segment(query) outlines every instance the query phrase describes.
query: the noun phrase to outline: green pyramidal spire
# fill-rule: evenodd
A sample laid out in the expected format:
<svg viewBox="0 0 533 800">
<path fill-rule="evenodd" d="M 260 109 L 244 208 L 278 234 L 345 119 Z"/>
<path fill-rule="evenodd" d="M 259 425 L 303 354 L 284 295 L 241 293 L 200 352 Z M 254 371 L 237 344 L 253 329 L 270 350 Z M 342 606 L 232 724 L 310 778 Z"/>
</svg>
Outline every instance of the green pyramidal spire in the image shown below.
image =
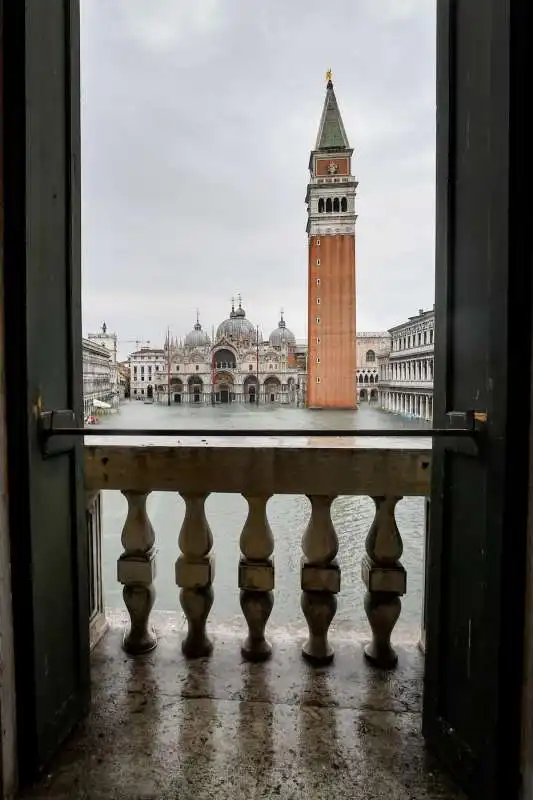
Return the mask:
<svg viewBox="0 0 533 800">
<path fill-rule="evenodd" d="M 319 127 L 315 150 L 346 149 L 350 148 L 344 127 L 334 91 L 332 80 L 328 79 L 326 95 L 322 114 Z"/>
</svg>

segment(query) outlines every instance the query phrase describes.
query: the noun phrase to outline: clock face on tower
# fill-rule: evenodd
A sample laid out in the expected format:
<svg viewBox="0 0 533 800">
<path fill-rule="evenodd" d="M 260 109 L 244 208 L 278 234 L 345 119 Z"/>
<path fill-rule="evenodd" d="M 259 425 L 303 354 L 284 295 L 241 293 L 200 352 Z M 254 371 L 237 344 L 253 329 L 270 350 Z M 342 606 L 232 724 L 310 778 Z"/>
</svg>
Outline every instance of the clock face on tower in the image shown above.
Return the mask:
<svg viewBox="0 0 533 800">
<path fill-rule="evenodd" d="M 338 166 L 335 162 L 331 161 L 330 162 L 327 169 L 329 174 L 332 175 L 336 174 L 338 171 Z"/>
</svg>

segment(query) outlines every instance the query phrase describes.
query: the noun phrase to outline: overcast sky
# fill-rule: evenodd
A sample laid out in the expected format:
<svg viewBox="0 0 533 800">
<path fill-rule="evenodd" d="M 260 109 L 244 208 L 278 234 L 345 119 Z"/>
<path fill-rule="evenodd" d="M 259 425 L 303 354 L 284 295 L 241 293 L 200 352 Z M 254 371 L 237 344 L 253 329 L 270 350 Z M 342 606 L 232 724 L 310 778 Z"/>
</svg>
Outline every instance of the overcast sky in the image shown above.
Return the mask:
<svg viewBox="0 0 533 800">
<path fill-rule="evenodd" d="M 305 197 L 309 154 L 314 145 L 325 94 L 325 72 L 330 67 L 347 134 L 354 151 L 353 171 L 359 183 L 357 206 L 357 330 L 382 330 L 433 304 L 435 140 L 435 0 L 269 0 L 260 3 L 247 0 L 84 0 L 82 7 L 82 155 L 84 332 L 97 330 L 103 320 L 119 336 L 121 355 L 135 348 L 134 338 L 161 344 L 168 324 L 175 336 L 183 336 L 194 324 L 197 307 L 204 327 L 209 331 L 229 314 L 231 295 L 241 291 L 247 316 L 267 334 L 277 325 L 280 307 L 297 338 L 306 338 L 306 294 L 307 248 Z"/>
</svg>

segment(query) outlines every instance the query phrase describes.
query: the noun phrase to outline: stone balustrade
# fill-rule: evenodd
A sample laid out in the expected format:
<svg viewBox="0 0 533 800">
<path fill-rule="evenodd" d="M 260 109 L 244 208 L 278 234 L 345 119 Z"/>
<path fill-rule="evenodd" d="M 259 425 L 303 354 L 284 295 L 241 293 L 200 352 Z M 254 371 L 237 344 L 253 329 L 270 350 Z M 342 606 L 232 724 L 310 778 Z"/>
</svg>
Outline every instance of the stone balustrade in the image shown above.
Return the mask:
<svg viewBox="0 0 533 800">
<path fill-rule="evenodd" d="M 145 653 L 156 646 L 156 637 L 149 620 L 154 601 L 155 553 L 156 537 L 146 511 L 146 500 L 151 491 L 179 492 L 185 503 L 185 513 L 178 540 L 179 552 L 174 568 L 188 630 L 181 649 L 189 659 L 209 655 L 212 649 L 207 622 L 213 602 L 214 540 L 204 506 L 209 493 L 241 493 L 248 502 L 248 514 L 240 536 L 241 555 L 237 573 L 241 607 L 249 632 L 242 646 L 242 656 L 251 662 L 269 658 L 272 648 L 265 631 L 274 604 L 275 572 L 273 554 L 276 547 L 267 514 L 267 501 L 275 494 L 307 495 L 312 510 L 302 538 L 301 581 L 301 604 L 309 632 L 301 653 L 312 664 L 330 663 L 334 654 L 327 635 L 337 607 L 337 595 L 341 590 L 341 564 L 337 561 L 338 539 L 331 515 L 332 500 L 341 495 L 368 495 L 375 501 L 375 516 L 367 536 L 361 576 L 366 586 L 365 609 L 373 636 L 364 651 L 370 662 L 381 667 L 393 667 L 398 660 L 390 639 L 401 610 L 401 596 L 406 592 L 406 573 L 400 561 L 404 545 L 395 518 L 395 507 L 403 496 L 430 494 L 431 450 L 396 447 L 378 448 L 360 446 L 363 440 L 348 438 L 324 440 L 258 440 L 253 446 L 222 438 L 216 441 L 172 446 L 85 446 L 85 477 L 88 496 L 102 490 L 120 490 L 128 501 L 128 510 L 122 533 L 122 550 L 117 571 L 131 623 L 124 639 L 124 649 L 131 654 Z"/>
</svg>

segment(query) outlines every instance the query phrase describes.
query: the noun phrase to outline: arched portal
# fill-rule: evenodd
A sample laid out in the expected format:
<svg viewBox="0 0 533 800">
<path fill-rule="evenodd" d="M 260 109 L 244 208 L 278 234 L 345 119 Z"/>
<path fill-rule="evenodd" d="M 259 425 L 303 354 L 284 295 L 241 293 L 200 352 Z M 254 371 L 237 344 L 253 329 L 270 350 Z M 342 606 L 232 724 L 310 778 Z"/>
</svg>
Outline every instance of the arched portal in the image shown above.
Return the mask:
<svg viewBox="0 0 533 800">
<path fill-rule="evenodd" d="M 172 377 L 170 381 L 170 392 L 174 403 L 181 404 L 182 400 L 183 388 L 183 383 L 181 379 L 177 377 Z"/>
<path fill-rule="evenodd" d="M 215 375 L 214 387 L 215 401 L 220 403 L 227 404 L 231 402 L 234 398 L 234 383 L 233 374 L 226 372 L 220 372 Z"/>
<path fill-rule="evenodd" d="M 360 390 L 359 399 L 361 401 L 366 401 L 367 399 L 367 390 L 363 388 L 363 389 Z"/>
<path fill-rule="evenodd" d="M 188 384 L 189 402 L 200 403 L 202 398 L 203 390 L 203 383 L 202 379 L 198 376 L 190 376 L 188 380 Z"/>
<path fill-rule="evenodd" d="M 257 403 L 258 384 L 257 377 L 254 374 L 248 375 L 243 384 L 243 391 L 245 402 L 253 403 Z"/>
<path fill-rule="evenodd" d="M 279 400 L 280 393 L 281 389 L 281 384 L 278 378 L 274 376 L 269 376 L 264 382 L 264 393 L 266 402 L 275 402 Z"/>
<path fill-rule="evenodd" d="M 153 399 L 153 385 L 149 384 L 147 387 L 147 398 L 149 399 Z"/>
</svg>

